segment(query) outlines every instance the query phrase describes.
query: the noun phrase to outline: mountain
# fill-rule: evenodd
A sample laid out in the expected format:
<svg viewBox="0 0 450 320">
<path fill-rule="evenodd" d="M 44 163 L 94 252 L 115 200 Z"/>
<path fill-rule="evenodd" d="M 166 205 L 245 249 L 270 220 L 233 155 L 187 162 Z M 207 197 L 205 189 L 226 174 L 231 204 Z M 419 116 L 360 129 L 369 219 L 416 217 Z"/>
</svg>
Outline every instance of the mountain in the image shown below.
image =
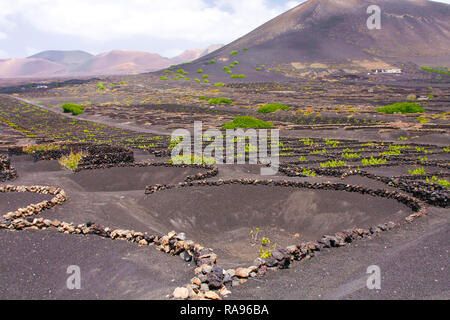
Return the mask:
<svg viewBox="0 0 450 320">
<path fill-rule="evenodd" d="M 13 78 L 30 77 L 34 78 L 107 75 L 134 74 L 154 71 L 166 68 L 172 65 L 192 61 L 212 52 L 224 45 L 212 45 L 205 49 L 199 49 L 187 50 L 178 56 L 170 59 L 154 53 L 136 51 L 116 50 L 103 53 L 95 56 L 89 53 L 80 50 L 74 51 L 50 50 L 41 52 L 26 58 L 19 58 L 0 60 L 0 78 Z"/>
<path fill-rule="evenodd" d="M 223 45 L 221 44 L 215 44 L 217 45 L 212 45 L 205 49 L 193 49 L 184 51 L 183 53 L 171 59 L 172 64 L 178 64 L 190 61 L 193 61 L 197 59 L 213 52 L 223 47 Z"/>
<path fill-rule="evenodd" d="M 0 60 L 0 78 L 7 78 L 30 77 L 46 77 L 51 74 L 51 75 L 56 76 L 64 75 L 66 72 L 66 67 L 60 64 L 52 62 L 48 60 L 35 58 L 16 58 L 12 59 Z"/>
<path fill-rule="evenodd" d="M 259 74 L 254 70 L 258 66 L 264 66 L 264 69 L 294 69 L 299 70 L 322 69 L 327 70 L 331 68 L 365 72 L 367 70 L 381 68 L 389 68 L 397 64 L 410 62 L 428 66 L 448 66 L 450 62 L 450 5 L 424 0 L 309 0 L 266 23 L 248 34 L 216 51 L 197 60 L 187 71 L 191 71 L 200 67 L 213 74 L 215 67 L 231 63 L 235 60 L 239 61 L 239 66 L 233 69 L 233 73 L 245 73 L 251 76 Z M 366 11 L 370 5 L 378 5 L 381 10 L 381 30 L 369 30 L 367 23 L 369 16 Z M 207 63 L 213 59 L 218 62 L 215 66 Z M 236 50 L 238 54 L 232 57 L 229 53 Z M 265 77 L 260 71 L 260 77 Z M 221 76 L 226 77 L 222 71 Z"/>
<path fill-rule="evenodd" d="M 57 63 L 70 66 L 76 65 L 81 63 L 87 60 L 93 56 L 93 55 L 84 51 L 78 50 L 71 51 L 55 50 L 44 51 L 36 54 L 27 58 L 32 58 L 43 59 Z"/>
<path fill-rule="evenodd" d="M 70 73 L 76 74 L 106 75 L 111 74 L 132 74 L 153 71 L 168 67 L 172 64 L 170 60 L 157 54 L 136 51 L 114 50 L 112 51 L 100 54 L 91 58 L 70 70 Z"/>
</svg>

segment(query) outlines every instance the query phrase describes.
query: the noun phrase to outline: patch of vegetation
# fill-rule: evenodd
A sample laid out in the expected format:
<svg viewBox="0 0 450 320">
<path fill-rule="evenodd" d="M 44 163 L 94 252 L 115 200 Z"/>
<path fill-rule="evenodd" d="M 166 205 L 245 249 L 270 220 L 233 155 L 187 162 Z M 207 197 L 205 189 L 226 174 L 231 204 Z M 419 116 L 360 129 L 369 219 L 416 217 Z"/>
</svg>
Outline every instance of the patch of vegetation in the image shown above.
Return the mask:
<svg viewBox="0 0 450 320">
<path fill-rule="evenodd" d="M 320 166 L 324 168 L 328 168 L 343 167 L 348 165 L 343 161 L 341 160 L 334 160 L 332 161 L 328 161 L 324 163 L 320 163 Z"/>
<path fill-rule="evenodd" d="M 101 90 L 102 91 L 106 89 L 106 88 L 103 83 L 104 82 L 98 82 L 97 85 L 97 90 Z"/>
<path fill-rule="evenodd" d="M 261 71 L 262 69 L 262 67 L 256 67 L 255 70 L 257 71 Z"/>
<path fill-rule="evenodd" d="M 358 159 L 362 156 L 360 154 L 356 153 L 344 153 L 340 156 L 343 158 L 350 159 Z"/>
<path fill-rule="evenodd" d="M 64 113 L 72 113 L 72 115 L 78 115 L 83 113 L 85 109 L 83 106 L 77 104 L 69 103 L 65 103 L 61 106 L 62 108 Z"/>
<path fill-rule="evenodd" d="M 228 98 L 212 98 L 208 100 L 208 103 L 212 105 L 221 104 L 231 104 L 232 102 L 232 100 Z"/>
<path fill-rule="evenodd" d="M 243 74 L 238 74 L 240 75 L 236 74 L 232 74 L 230 77 L 230 78 L 235 79 L 244 79 L 247 77 Z"/>
<path fill-rule="evenodd" d="M 209 75 L 205 74 L 201 76 L 203 77 L 201 78 L 205 79 L 209 78 Z"/>
<path fill-rule="evenodd" d="M 210 60 L 209 63 L 211 64 L 215 64 L 216 62 L 216 60 L 212 59 L 214 60 Z"/>
<path fill-rule="evenodd" d="M 161 76 L 160 79 L 161 80 L 169 80 L 169 78 L 165 76 Z"/>
<path fill-rule="evenodd" d="M 203 69 L 199 69 L 195 72 L 199 74 L 205 73 L 204 72 L 204 70 Z"/>
<path fill-rule="evenodd" d="M 71 152 L 68 156 L 64 156 L 60 159 L 59 160 L 59 164 L 60 162 L 61 166 L 69 170 L 75 171 L 78 167 L 79 163 L 83 156 L 83 154 L 82 152 L 76 153 Z"/>
<path fill-rule="evenodd" d="M 426 172 L 424 168 L 422 167 L 423 168 L 419 168 L 412 170 L 408 170 L 408 173 L 412 175 L 426 175 Z"/>
<path fill-rule="evenodd" d="M 419 117 L 416 119 L 420 122 L 418 123 L 424 124 L 429 123 L 431 120 L 429 118 L 422 116 L 420 117 Z"/>
<path fill-rule="evenodd" d="M 270 103 L 272 104 L 267 104 L 258 108 L 257 111 L 260 113 L 272 113 L 281 110 L 289 111 L 290 109 L 291 108 L 287 106 L 279 103 Z"/>
<path fill-rule="evenodd" d="M 302 174 L 306 176 L 315 177 L 317 176 L 317 173 L 311 170 L 307 169 L 303 169 Z"/>
<path fill-rule="evenodd" d="M 217 82 L 219 83 L 214 83 L 214 86 L 217 87 L 222 87 L 226 85 L 223 83 Z"/>
<path fill-rule="evenodd" d="M 231 51 L 230 54 L 231 55 L 237 55 L 238 53 L 238 51 L 234 50 L 235 51 Z"/>
<path fill-rule="evenodd" d="M 253 117 L 247 116 L 241 116 L 233 119 L 233 121 L 223 125 L 221 129 L 227 129 L 246 128 L 269 128 L 274 127 L 274 123 L 264 121 Z"/>
<path fill-rule="evenodd" d="M 401 155 L 401 151 L 399 150 L 393 150 L 391 151 L 386 151 L 380 154 L 380 155 L 385 156 L 396 156 Z"/>
<path fill-rule="evenodd" d="M 448 189 L 450 188 L 450 182 L 444 179 L 439 179 L 435 176 L 431 177 L 433 178 L 428 178 L 427 177 L 426 182 L 432 184 L 437 184 L 442 186 Z"/>
<path fill-rule="evenodd" d="M 396 140 L 401 141 L 406 141 L 409 139 L 406 137 L 401 136 Z"/>
<path fill-rule="evenodd" d="M 61 148 L 61 146 L 56 144 L 41 144 L 37 145 L 30 145 L 23 148 L 23 152 L 24 152 L 28 154 L 32 154 L 36 152 L 43 151 L 53 151 L 60 150 Z"/>
<path fill-rule="evenodd" d="M 306 162 L 307 160 L 308 159 L 304 156 L 302 156 L 299 158 L 299 162 Z"/>
<path fill-rule="evenodd" d="M 447 68 L 442 68 L 446 70 L 443 70 L 427 67 L 421 67 L 422 70 L 436 73 L 441 74 L 450 75 L 450 73 Z"/>
<path fill-rule="evenodd" d="M 373 165 L 378 165 L 387 163 L 387 159 L 381 158 L 374 158 L 373 156 L 369 159 L 362 159 L 362 165 L 366 166 Z"/>
<path fill-rule="evenodd" d="M 321 149 L 323 150 L 316 150 L 309 152 L 312 154 L 326 154 L 327 152 L 327 150 L 325 149 Z"/>
<path fill-rule="evenodd" d="M 424 113 L 425 109 L 418 104 L 420 103 L 404 102 L 399 102 L 401 103 L 396 103 L 382 107 L 377 108 L 376 112 L 389 114 L 400 113 L 404 114 L 415 113 Z"/>
</svg>

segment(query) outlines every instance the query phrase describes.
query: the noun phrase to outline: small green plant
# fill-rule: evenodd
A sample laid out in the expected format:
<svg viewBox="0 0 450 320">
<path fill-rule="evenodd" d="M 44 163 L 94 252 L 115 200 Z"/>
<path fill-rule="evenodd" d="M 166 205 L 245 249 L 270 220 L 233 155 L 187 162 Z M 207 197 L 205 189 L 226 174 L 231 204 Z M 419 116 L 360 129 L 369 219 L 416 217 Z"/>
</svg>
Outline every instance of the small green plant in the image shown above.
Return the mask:
<svg viewBox="0 0 450 320">
<path fill-rule="evenodd" d="M 401 155 L 401 151 L 399 150 L 393 150 L 391 151 L 386 151 L 381 153 L 380 155 L 383 156 L 396 156 Z"/>
<path fill-rule="evenodd" d="M 255 70 L 257 71 L 261 71 L 262 69 L 262 67 L 256 67 Z"/>
<path fill-rule="evenodd" d="M 350 159 L 358 159 L 362 156 L 360 154 L 356 153 L 344 153 L 340 156 L 343 158 Z"/>
<path fill-rule="evenodd" d="M 426 175 L 426 172 L 424 168 L 419 168 L 412 170 L 408 170 L 408 173 L 412 175 Z"/>
<path fill-rule="evenodd" d="M 406 141 L 409 139 L 406 137 L 400 136 L 398 139 L 398 141 Z"/>
<path fill-rule="evenodd" d="M 97 85 L 97 90 L 101 90 L 102 91 L 106 89 L 106 88 L 103 83 L 104 82 L 98 82 Z"/>
<path fill-rule="evenodd" d="M 204 72 L 203 69 L 199 69 L 196 71 L 198 74 L 202 74 Z"/>
<path fill-rule="evenodd" d="M 64 113 L 72 113 L 72 115 L 78 115 L 83 113 L 85 109 L 83 106 L 77 104 L 69 103 L 65 103 L 61 106 L 62 108 Z"/>
<path fill-rule="evenodd" d="M 447 69 L 446 71 L 442 70 L 428 67 L 421 67 L 422 70 L 432 72 L 446 75 L 450 75 L 450 71 L 449 73 Z"/>
<path fill-rule="evenodd" d="M 424 116 L 420 116 L 422 117 L 418 117 L 417 120 L 418 121 L 420 122 L 418 123 L 425 124 L 426 124 L 430 122 L 431 120 L 428 118 Z"/>
<path fill-rule="evenodd" d="M 369 159 L 362 159 L 362 165 L 365 166 L 374 165 L 378 165 L 387 163 L 387 159 L 381 158 L 374 158 L 373 156 Z"/>
<path fill-rule="evenodd" d="M 317 176 L 317 173 L 311 170 L 307 169 L 303 169 L 302 174 L 306 176 L 315 177 Z"/>
<path fill-rule="evenodd" d="M 306 162 L 307 160 L 308 159 L 304 156 L 302 156 L 299 158 L 299 162 Z"/>
<path fill-rule="evenodd" d="M 225 66 L 221 69 L 224 71 L 231 71 L 229 67 L 227 66 Z"/>
<path fill-rule="evenodd" d="M 444 179 L 439 179 L 435 176 L 431 177 L 433 178 L 427 178 L 426 181 L 427 183 L 432 184 L 437 184 L 442 186 L 448 189 L 450 188 L 450 182 Z"/>
<path fill-rule="evenodd" d="M 313 154 L 325 154 L 327 153 L 327 149 L 320 149 L 318 150 L 314 150 L 309 153 Z"/>
<path fill-rule="evenodd" d="M 244 79 L 247 77 L 243 74 L 232 74 L 230 77 L 230 78 L 235 79 Z"/>
<path fill-rule="evenodd" d="M 266 122 L 262 120 L 253 117 L 247 116 L 241 116 L 233 119 L 233 121 L 223 125 L 222 129 L 226 130 L 226 129 L 247 128 L 270 128 L 274 126 L 274 124 L 270 122 Z"/>
<path fill-rule="evenodd" d="M 81 160 L 84 155 L 82 152 L 75 153 L 71 152 L 69 155 L 65 156 L 63 156 L 60 160 L 59 158 L 59 162 L 63 168 L 74 171 L 78 168 L 80 160 Z"/>
<path fill-rule="evenodd" d="M 287 106 L 279 103 L 270 103 L 272 104 L 267 104 L 258 108 L 257 111 L 260 113 L 272 113 L 280 110 L 289 111 L 290 109 L 291 108 Z"/>
<path fill-rule="evenodd" d="M 201 76 L 203 77 L 201 78 L 205 79 L 209 78 L 209 75 L 205 74 Z"/>
<path fill-rule="evenodd" d="M 328 161 L 324 163 L 320 163 L 320 166 L 324 168 L 328 168 L 343 167 L 348 165 L 343 161 L 341 160 L 334 160 L 332 161 Z"/>
<path fill-rule="evenodd" d="M 243 48 L 244 51 L 248 51 L 248 48 L 246 47 L 247 48 Z"/>
<path fill-rule="evenodd" d="M 445 147 L 444 146 L 443 151 L 448 153 L 449 151 L 450 153 L 450 147 Z"/>
<path fill-rule="evenodd" d="M 168 80 L 169 80 L 169 78 L 165 76 L 161 76 L 160 79 L 161 80 L 165 80 L 163 81 Z"/>
<path fill-rule="evenodd" d="M 217 62 L 214 60 L 215 59 L 209 61 L 210 64 L 214 64 Z"/>
<path fill-rule="evenodd" d="M 417 103 L 407 102 L 399 102 L 401 103 L 396 103 L 382 107 L 377 108 L 377 112 L 382 113 L 390 114 L 399 113 L 405 114 L 412 113 L 424 113 L 425 111 L 426 110 Z"/>
<path fill-rule="evenodd" d="M 62 147 L 60 145 L 54 144 L 40 144 L 36 145 L 30 145 L 23 148 L 23 152 L 27 153 L 28 154 L 32 154 L 36 152 L 43 151 L 53 151 L 60 150 Z"/>
<path fill-rule="evenodd" d="M 208 103 L 212 105 L 223 104 L 232 104 L 233 101 L 231 99 L 227 98 L 212 98 L 208 100 Z"/>
<path fill-rule="evenodd" d="M 238 53 L 238 51 L 234 50 L 235 51 L 231 51 L 230 54 L 231 55 L 237 55 Z"/>
<path fill-rule="evenodd" d="M 223 83 L 217 82 L 219 83 L 214 83 L 214 86 L 217 87 L 222 87 L 226 85 Z"/>
</svg>

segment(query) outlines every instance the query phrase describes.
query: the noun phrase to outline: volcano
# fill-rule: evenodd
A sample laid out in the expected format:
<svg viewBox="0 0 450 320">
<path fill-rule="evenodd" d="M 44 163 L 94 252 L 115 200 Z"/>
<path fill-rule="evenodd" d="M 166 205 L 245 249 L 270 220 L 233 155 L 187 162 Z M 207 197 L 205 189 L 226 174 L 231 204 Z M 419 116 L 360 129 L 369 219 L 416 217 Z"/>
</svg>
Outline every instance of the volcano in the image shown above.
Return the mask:
<svg viewBox="0 0 450 320">
<path fill-rule="evenodd" d="M 213 66 L 207 64 L 213 59 L 226 65 L 238 59 L 239 65 L 233 72 L 255 74 L 255 69 L 259 66 L 274 69 L 287 67 L 299 70 L 339 68 L 350 71 L 361 71 L 392 68 L 396 65 L 410 62 L 422 66 L 448 66 L 450 61 L 450 5 L 424 0 L 309 0 L 268 22 L 241 38 L 208 55 L 197 60 L 191 68 L 202 66 L 212 73 Z M 368 13 L 368 7 L 376 4 L 381 10 L 381 29 L 369 29 L 367 22 L 372 13 Z M 234 51 L 238 51 L 238 55 L 229 55 Z"/>
</svg>

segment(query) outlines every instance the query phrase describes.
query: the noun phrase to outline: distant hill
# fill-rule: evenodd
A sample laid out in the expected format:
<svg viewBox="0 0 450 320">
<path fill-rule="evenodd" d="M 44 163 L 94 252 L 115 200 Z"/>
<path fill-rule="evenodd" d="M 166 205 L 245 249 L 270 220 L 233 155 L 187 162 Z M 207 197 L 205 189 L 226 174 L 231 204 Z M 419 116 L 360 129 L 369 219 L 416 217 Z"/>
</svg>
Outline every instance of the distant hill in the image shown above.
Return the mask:
<svg viewBox="0 0 450 320">
<path fill-rule="evenodd" d="M 94 56 L 69 71 L 73 74 L 90 74 L 94 75 L 123 74 L 130 74 L 153 71 L 161 69 L 171 65 L 170 59 L 165 58 L 159 55 L 145 52 L 118 50 L 115 50 Z"/>
<path fill-rule="evenodd" d="M 66 72 L 66 67 L 63 65 L 49 61 L 49 60 L 33 58 L 16 58 L 12 59 L 0 60 L 0 78 L 4 78 L 33 77 L 47 77 L 48 75 L 57 76 L 64 75 Z"/>
<path fill-rule="evenodd" d="M 208 74 L 214 74 L 217 67 L 227 65 L 236 60 L 240 63 L 233 69 L 233 73 L 245 73 L 248 79 L 263 79 L 267 74 L 255 71 L 257 66 L 273 70 L 290 68 L 301 72 L 313 69 L 322 70 L 339 69 L 350 72 L 363 72 L 367 70 L 389 68 L 398 64 L 412 62 L 420 65 L 433 66 L 448 66 L 450 62 L 450 5 L 424 0 L 309 0 L 268 22 L 241 38 L 202 58 L 186 68 L 189 72 L 202 67 Z M 378 5 L 381 9 L 381 30 L 369 30 L 367 26 L 367 8 L 371 5 Z M 216 75 L 225 79 L 230 77 L 226 73 L 220 72 Z M 211 59 L 217 60 L 217 64 L 208 64 Z M 237 55 L 229 55 L 233 51 L 239 51 Z"/>
<path fill-rule="evenodd" d="M 163 57 L 158 54 L 138 51 L 114 50 L 97 55 L 93 55 L 83 51 L 73 51 L 51 50 L 41 52 L 26 58 L 0 60 L 0 78 L 16 78 L 27 77 L 32 78 L 83 76 L 108 75 L 134 74 L 154 71 L 169 67 L 171 65 L 192 61 L 212 52 L 223 45 L 212 45 L 205 49 L 199 49 L 187 50 L 180 55 L 171 59 Z"/>
<path fill-rule="evenodd" d="M 93 56 L 93 55 L 84 51 L 78 50 L 71 51 L 55 50 L 47 50 L 49 51 L 44 51 L 33 55 L 27 58 L 34 58 L 43 59 L 57 63 L 68 65 L 74 65 L 79 64 L 87 60 Z"/>
</svg>

